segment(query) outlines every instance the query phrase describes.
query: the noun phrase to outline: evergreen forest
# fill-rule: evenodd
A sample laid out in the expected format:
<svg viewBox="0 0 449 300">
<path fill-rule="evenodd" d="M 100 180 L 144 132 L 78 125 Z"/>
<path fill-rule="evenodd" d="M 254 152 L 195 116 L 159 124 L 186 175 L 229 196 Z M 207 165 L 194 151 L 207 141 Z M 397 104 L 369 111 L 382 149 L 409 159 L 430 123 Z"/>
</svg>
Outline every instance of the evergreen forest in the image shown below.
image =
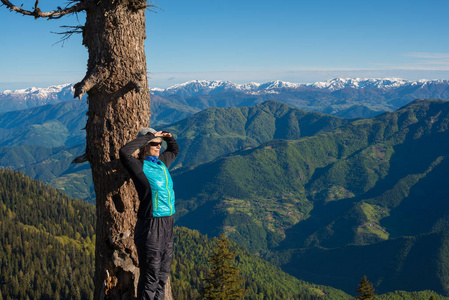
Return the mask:
<svg viewBox="0 0 449 300">
<path fill-rule="evenodd" d="M 1 169 L 0 177 L 0 299 L 93 299 L 93 280 L 95 229 L 95 210 L 93 205 L 67 196 L 50 186 L 16 171 Z M 237 265 L 241 272 L 248 293 L 245 299 L 351 299 L 354 297 L 337 289 L 305 282 L 297 279 L 251 253 L 235 243 L 231 243 L 231 250 L 236 256 Z M 215 244 L 213 240 L 195 230 L 191 230 L 184 227 L 175 227 L 175 252 L 171 276 L 174 299 L 199 299 Z M 413 292 L 397 292 L 379 296 L 374 299 L 427 299 L 432 295 L 437 299 L 447 299 L 431 291 Z M 354 282 L 354 294 L 358 283 Z"/>
</svg>

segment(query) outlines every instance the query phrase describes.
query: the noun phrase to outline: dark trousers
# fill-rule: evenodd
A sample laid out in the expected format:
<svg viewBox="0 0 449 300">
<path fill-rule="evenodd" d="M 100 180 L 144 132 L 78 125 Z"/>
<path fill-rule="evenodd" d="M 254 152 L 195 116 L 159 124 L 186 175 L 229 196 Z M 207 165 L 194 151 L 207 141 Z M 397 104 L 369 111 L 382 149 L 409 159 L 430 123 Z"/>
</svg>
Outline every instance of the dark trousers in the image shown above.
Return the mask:
<svg viewBox="0 0 449 300">
<path fill-rule="evenodd" d="M 135 231 L 135 244 L 137 249 L 139 261 L 140 275 L 138 285 L 137 300 L 154 300 L 156 299 L 163 300 L 164 296 L 165 286 L 170 272 L 173 253 L 173 216 L 168 217 L 156 217 L 149 219 L 139 219 L 136 224 Z"/>
</svg>

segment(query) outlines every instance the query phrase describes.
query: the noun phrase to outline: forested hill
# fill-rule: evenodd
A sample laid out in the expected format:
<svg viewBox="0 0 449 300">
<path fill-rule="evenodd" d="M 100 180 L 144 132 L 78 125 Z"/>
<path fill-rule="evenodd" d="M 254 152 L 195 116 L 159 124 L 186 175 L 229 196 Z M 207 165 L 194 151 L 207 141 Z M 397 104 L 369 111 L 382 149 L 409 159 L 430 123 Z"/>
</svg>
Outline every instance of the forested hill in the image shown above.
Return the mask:
<svg viewBox="0 0 449 300">
<path fill-rule="evenodd" d="M 449 168 L 449 102 L 441 100 L 417 100 L 397 111 L 369 119 L 357 120 L 332 131 L 292 141 L 274 140 L 252 149 L 236 152 L 190 170 L 175 171 L 173 175 L 177 190 L 179 225 L 197 229 L 201 232 L 215 235 L 224 232 L 252 251 L 264 254 L 274 250 L 276 255 L 266 257 L 300 278 L 339 287 L 349 292 L 353 281 L 367 273 L 384 293 L 399 288 L 409 290 L 432 288 L 442 293 L 449 293 L 447 289 L 449 266 L 445 253 L 446 237 L 443 233 L 448 227 L 449 206 L 447 201 Z M 363 256 L 363 248 L 379 254 L 371 260 Z M 414 273 L 407 271 L 415 265 L 427 267 Z M 355 265 L 360 267 L 353 273 Z"/>
<path fill-rule="evenodd" d="M 95 226 L 95 215 L 94 206 L 79 200 L 71 199 L 55 189 L 39 181 L 33 180 L 21 173 L 9 170 L 0 170 L 0 299 L 92 299 L 93 293 Z M 350 299 L 351 297 L 341 291 L 328 287 L 315 285 L 298 280 L 240 247 L 234 246 L 234 250 L 238 257 L 238 263 L 247 282 L 246 287 L 250 291 L 248 299 L 267 299 Z M 202 281 L 208 267 L 208 259 L 214 245 L 213 241 L 195 231 L 184 228 L 175 228 L 176 248 L 172 270 L 172 282 L 175 299 L 198 299 Z"/>
<path fill-rule="evenodd" d="M 249 107 L 209 108 L 181 121 L 174 123 L 164 129 L 171 132 L 176 136 L 179 145 L 182 150 L 171 167 L 173 168 L 207 162 L 220 156 L 250 147 L 256 147 L 265 142 L 275 139 L 282 139 L 295 140 L 307 136 L 311 136 L 321 132 L 329 131 L 349 122 L 350 120 L 315 112 L 309 112 L 274 101 L 268 101 L 261 104 Z"/>
<path fill-rule="evenodd" d="M 94 194 L 89 163 L 78 165 L 70 163 L 74 158 L 83 154 L 85 150 L 84 142 L 74 146 L 74 142 L 84 138 L 84 131 L 80 130 L 86 124 L 81 102 L 70 101 L 48 106 L 6 113 L 0 116 L 0 165 L 23 172 L 31 177 L 46 182 L 70 195 L 93 202 Z M 253 107 L 211 108 L 164 128 L 174 133 L 178 140 L 181 151 L 171 168 L 206 162 L 222 155 L 249 147 L 254 147 L 273 139 L 293 139 L 331 130 L 350 121 L 344 119 L 319 113 L 303 111 L 278 102 L 270 101 Z"/>
<path fill-rule="evenodd" d="M 0 170 L 0 292 L 4 299 L 92 299 L 94 286 L 92 279 L 94 260 L 94 243 L 95 239 L 94 224 L 94 206 L 79 200 L 72 199 L 53 188 L 39 181 L 33 180 L 21 173 L 8 170 Z"/>
</svg>

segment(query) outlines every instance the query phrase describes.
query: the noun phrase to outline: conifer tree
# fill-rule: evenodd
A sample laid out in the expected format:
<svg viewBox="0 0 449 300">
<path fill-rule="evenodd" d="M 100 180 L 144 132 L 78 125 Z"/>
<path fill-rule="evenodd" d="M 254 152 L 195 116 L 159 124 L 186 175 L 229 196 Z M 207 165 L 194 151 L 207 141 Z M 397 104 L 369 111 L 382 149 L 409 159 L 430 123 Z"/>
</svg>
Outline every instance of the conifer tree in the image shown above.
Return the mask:
<svg viewBox="0 0 449 300">
<path fill-rule="evenodd" d="M 202 291 L 202 298 L 205 299 L 223 300 L 242 299 L 247 292 L 242 286 L 245 281 L 240 275 L 240 269 L 235 266 L 235 259 L 236 255 L 230 251 L 230 242 L 222 233 L 219 238 L 216 239 L 217 244 L 214 250 L 214 252 L 209 259 L 211 267 L 205 281 L 205 285 Z"/>
<path fill-rule="evenodd" d="M 367 280 L 367 279 L 366 275 L 364 275 L 361 280 L 359 285 L 356 290 L 357 293 L 359 293 L 359 296 L 356 296 L 357 299 L 368 300 L 369 300 L 373 299 L 376 294 L 374 292 L 373 284 Z"/>
</svg>

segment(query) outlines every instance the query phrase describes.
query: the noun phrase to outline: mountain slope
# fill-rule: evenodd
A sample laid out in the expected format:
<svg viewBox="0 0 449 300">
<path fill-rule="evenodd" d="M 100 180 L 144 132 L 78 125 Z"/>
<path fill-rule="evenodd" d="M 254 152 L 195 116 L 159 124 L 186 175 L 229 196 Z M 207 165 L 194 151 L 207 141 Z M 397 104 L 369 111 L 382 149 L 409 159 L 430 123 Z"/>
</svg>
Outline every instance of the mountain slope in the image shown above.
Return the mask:
<svg viewBox="0 0 449 300">
<path fill-rule="evenodd" d="M 259 83 L 237 84 L 227 81 L 217 81 L 195 80 L 180 84 L 175 85 L 166 89 L 153 88 L 151 90 L 154 94 L 162 96 L 177 95 L 186 98 L 202 95 L 209 95 L 236 92 L 256 93 L 260 92 L 263 93 L 284 90 L 313 89 L 327 90 L 332 91 L 348 89 L 378 89 L 391 90 L 407 88 L 424 89 L 432 89 L 435 85 L 444 84 L 448 84 L 448 80 L 427 80 L 409 81 L 398 78 L 387 78 L 383 79 L 375 78 L 335 78 L 324 82 L 306 83 L 295 83 L 285 82 L 278 80 L 261 84 Z M 443 88 L 439 88 L 440 92 L 448 92 Z"/>
<path fill-rule="evenodd" d="M 87 118 L 86 114 L 87 106 L 84 102 L 78 101 L 66 101 L 51 105 L 46 105 L 23 110 L 4 113 L 0 115 L 0 146 L 6 146 L 35 145 L 44 146 L 49 148 L 63 146 L 72 146 L 82 144 L 85 139 L 85 132 L 81 129 L 85 126 Z"/>
<path fill-rule="evenodd" d="M 0 292 L 4 299 L 60 299 L 87 299 L 93 297 L 93 283 L 92 278 L 94 262 L 94 241 L 95 237 L 94 226 L 94 207 L 79 200 L 73 200 L 54 189 L 38 181 L 34 181 L 22 174 L 8 170 L 0 170 L 0 179 Z"/>
<path fill-rule="evenodd" d="M 190 170 L 174 171 L 178 200 L 179 224 L 213 235 L 223 232 L 249 249 L 263 253 L 268 249 L 278 251 L 298 248 L 318 250 L 322 248 L 339 249 L 352 244 L 356 247 L 373 244 L 407 235 L 433 234 L 448 228 L 449 206 L 446 201 L 449 188 L 445 179 L 448 175 L 449 123 L 449 102 L 436 100 L 416 101 L 393 113 L 387 113 L 371 119 L 354 121 L 333 131 L 293 141 L 271 141 L 256 148 L 234 153 Z M 432 267 L 433 272 L 445 273 L 447 268 L 442 259 Z M 445 289 L 446 275 L 442 275 L 438 280 L 438 291 L 448 293 Z M 390 281 L 391 285 L 402 285 L 400 277 Z M 385 293 L 390 286 L 382 285 L 379 280 L 378 285 Z M 287 270 L 293 260 L 280 263 Z M 394 259 L 399 253 L 392 251 L 388 259 Z M 313 273 L 312 269 L 305 269 L 302 274 Z M 349 255 L 340 259 L 347 262 L 351 259 Z M 326 254 L 315 261 L 326 260 Z M 411 282 L 406 289 L 413 290 Z"/>
<path fill-rule="evenodd" d="M 151 95 L 150 99 L 151 101 L 151 113 L 150 122 L 151 126 L 160 126 L 173 123 L 188 117 L 189 116 L 201 110 L 195 107 L 192 107 L 182 103 L 179 103 L 173 99 L 169 99 L 155 95 Z"/>
<path fill-rule="evenodd" d="M 206 162 L 225 154 L 250 147 L 254 147 L 274 139 L 297 139 L 304 136 L 311 136 L 319 132 L 329 131 L 347 123 L 347 120 L 312 112 L 306 112 L 278 102 L 269 101 L 262 104 L 250 107 L 210 108 L 169 126 L 163 129 L 174 133 L 182 150 L 171 168 Z"/>
<path fill-rule="evenodd" d="M 446 230 L 416 236 L 395 238 L 382 242 L 365 245 L 348 245 L 343 247 L 331 248 L 314 247 L 277 252 L 267 259 L 273 263 L 278 260 L 277 256 L 291 258 L 283 262 L 278 262 L 284 271 L 304 280 L 316 282 L 325 285 L 331 285 L 339 288 L 349 293 L 354 289 L 354 283 L 365 274 L 374 285 L 378 293 L 390 292 L 397 290 L 413 291 L 418 290 L 433 290 L 446 295 L 448 291 L 446 287 L 448 282 L 447 271 L 449 270 L 448 253 L 449 237 Z"/>
<path fill-rule="evenodd" d="M 71 161 L 76 157 L 83 154 L 85 149 L 84 143 L 69 147 L 62 145 L 70 145 L 79 140 L 84 138 L 84 131 L 80 130 L 80 122 L 76 122 L 76 117 L 81 115 L 78 108 L 83 107 L 80 102 L 71 101 L 43 107 L 6 113 L 0 119 L 0 129 L 3 125 L 3 140 L 0 133 L 0 144 L 9 146 L 0 147 L 0 165 L 22 171 L 35 178 L 48 182 L 73 196 L 85 199 L 93 199 L 93 189 L 88 164 L 76 165 L 70 165 Z M 329 131 L 349 121 L 318 113 L 301 111 L 280 103 L 268 102 L 258 106 L 246 108 L 212 108 L 194 115 L 184 120 L 169 126 L 166 129 L 174 133 L 182 150 L 172 167 L 177 167 L 206 162 L 224 154 L 252 146 L 257 146 L 261 143 L 276 138 L 293 139 L 314 134 L 321 131 Z M 42 127 L 50 123 L 59 123 L 64 132 L 57 132 L 57 128 L 44 132 L 39 135 L 34 134 L 31 128 Z M 77 137 L 69 132 L 79 133 Z"/>
<path fill-rule="evenodd" d="M 8 90 L 0 92 L 0 112 L 5 112 L 19 110 L 50 104 L 55 104 L 64 101 L 73 100 L 73 92 L 72 85 L 68 84 L 57 85 L 46 88 L 37 88 L 33 87 L 31 88 L 12 91 Z"/>
<path fill-rule="evenodd" d="M 85 152 L 85 146 L 81 145 L 70 147 L 66 147 L 48 148 L 40 146 L 30 146 L 24 145 L 15 147 L 0 147 L 0 165 L 9 168 L 25 173 L 32 178 L 41 180 L 48 183 L 70 195 L 93 202 L 94 198 L 94 193 L 90 168 L 87 163 L 81 164 L 72 164 L 73 159 Z"/>
<path fill-rule="evenodd" d="M 34 180 L 20 173 L 9 170 L 0 170 L 0 294 L 5 299 L 59 299 L 89 299 L 93 297 L 93 282 L 95 231 L 95 214 L 94 207 L 81 201 L 71 199 L 60 192 L 38 181 Z M 234 245 L 233 251 L 237 254 L 239 266 L 246 281 L 250 299 L 259 299 L 258 294 L 266 295 L 273 299 L 284 299 L 288 296 L 292 299 L 351 299 L 349 295 L 330 287 L 320 286 L 301 281 L 287 274 L 243 249 Z M 208 267 L 208 258 L 212 251 L 214 243 L 206 237 L 186 228 L 175 228 L 176 250 L 172 267 L 172 280 L 173 292 L 176 299 L 198 299 L 203 277 Z"/>
</svg>

